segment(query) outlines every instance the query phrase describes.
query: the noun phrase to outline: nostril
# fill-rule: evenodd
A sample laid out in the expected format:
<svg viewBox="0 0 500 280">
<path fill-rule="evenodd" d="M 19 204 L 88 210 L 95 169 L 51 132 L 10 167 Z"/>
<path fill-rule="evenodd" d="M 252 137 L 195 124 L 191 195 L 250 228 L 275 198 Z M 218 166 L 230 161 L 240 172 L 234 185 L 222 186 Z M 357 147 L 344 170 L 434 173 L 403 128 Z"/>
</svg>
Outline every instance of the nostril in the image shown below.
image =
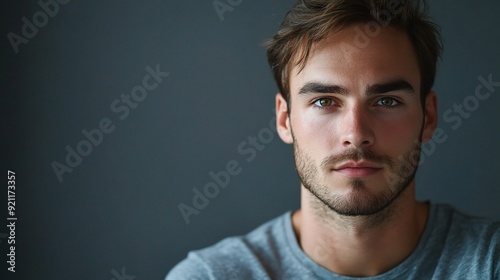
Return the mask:
<svg viewBox="0 0 500 280">
<path fill-rule="evenodd" d="M 351 140 L 346 140 L 343 142 L 343 146 L 348 147 L 348 146 L 352 146 L 358 148 L 360 148 L 366 146 L 371 146 L 373 142 L 368 139 L 364 139 L 366 140 L 357 141 Z"/>
</svg>

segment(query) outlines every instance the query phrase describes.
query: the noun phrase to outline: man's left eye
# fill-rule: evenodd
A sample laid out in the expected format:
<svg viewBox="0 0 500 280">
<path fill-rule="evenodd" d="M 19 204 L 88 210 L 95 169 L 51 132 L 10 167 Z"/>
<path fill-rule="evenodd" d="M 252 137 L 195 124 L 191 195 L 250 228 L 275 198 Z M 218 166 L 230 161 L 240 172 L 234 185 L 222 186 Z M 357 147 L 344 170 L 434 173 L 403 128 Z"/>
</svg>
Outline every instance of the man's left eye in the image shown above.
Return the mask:
<svg viewBox="0 0 500 280">
<path fill-rule="evenodd" d="M 385 97 L 378 100 L 377 105 L 380 105 L 386 107 L 395 107 L 401 104 L 400 103 L 400 102 L 393 98 L 387 97 Z"/>
</svg>

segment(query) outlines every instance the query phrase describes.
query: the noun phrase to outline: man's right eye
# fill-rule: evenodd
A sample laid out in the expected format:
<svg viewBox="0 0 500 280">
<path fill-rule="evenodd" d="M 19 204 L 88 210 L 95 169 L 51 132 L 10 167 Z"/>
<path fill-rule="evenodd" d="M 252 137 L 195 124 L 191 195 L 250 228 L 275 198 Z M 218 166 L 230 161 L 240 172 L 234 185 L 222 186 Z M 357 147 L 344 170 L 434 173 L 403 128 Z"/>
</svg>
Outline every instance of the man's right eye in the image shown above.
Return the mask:
<svg viewBox="0 0 500 280">
<path fill-rule="evenodd" d="M 331 98 L 318 98 L 320 99 L 316 99 L 313 104 L 318 107 L 321 108 L 327 108 L 335 105 L 335 101 Z"/>
</svg>

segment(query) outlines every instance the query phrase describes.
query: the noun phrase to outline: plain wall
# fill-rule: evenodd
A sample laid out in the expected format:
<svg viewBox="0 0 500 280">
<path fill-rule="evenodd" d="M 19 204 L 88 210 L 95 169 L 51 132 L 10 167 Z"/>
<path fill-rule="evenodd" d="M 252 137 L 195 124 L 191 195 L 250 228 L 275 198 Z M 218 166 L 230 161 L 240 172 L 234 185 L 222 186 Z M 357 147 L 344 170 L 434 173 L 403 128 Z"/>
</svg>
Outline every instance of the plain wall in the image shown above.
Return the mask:
<svg viewBox="0 0 500 280">
<path fill-rule="evenodd" d="M 296 1 L 240 1 L 220 18 L 211 1 L 148 1 L 74 1 L 58 6 L 58 11 L 43 24 L 42 7 L 35 1 L 3 1 L 1 5 L 2 55 L 1 74 L 3 117 L 1 168 L 4 175 L 8 169 L 16 172 L 16 273 L 4 279 L 54 279 L 112 279 L 124 272 L 139 279 L 160 279 L 191 250 L 208 246 L 227 236 L 244 234 L 271 218 L 299 207 L 299 181 L 295 171 L 291 147 L 282 143 L 272 129 L 274 97 L 277 90 L 267 63 L 262 43 L 276 32 L 285 13 Z M 500 2 L 495 0 L 463 1 L 431 1 L 431 15 L 441 27 L 445 44 L 444 55 L 439 65 L 435 87 L 439 100 L 440 127 L 446 135 L 446 141 L 428 147 L 417 178 L 418 199 L 449 203 L 466 213 L 500 219 L 499 123 L 500 87 L 496 86 L 489 97 L 474 103 L 474 96 L 481 77 L 500 82 Z M 199 214 L 190 216 L 189 225 L 185 222 L 178 208 L 181 203 L 192 206 L 193 188 L 200 190 L 215 179 L 208 174 L 220 172 L 236 162 L 240 169 Z M 58 180 L 52 165 L 56 162 L 66 165 L 67 146 L 74 150 L 87 137 L 81 132 L 99 128 L 100 121 L 107 118 L 114 130 L 104 134 L 101 142 Z M 161 71 L 170 73 L 152 90 L 125 115 L 121 96 L 142 85 L 148 66 L 154 69 L 158 66 Z M 23 16 L 32 23 L 34 14 L 42 27 L 15 51 L 7 36 L 11 32 L 22 36 Z M 6 272 L 7 239 L 0 234 L 0 259 L 2 273 Z M 458 122 L 456 112 L 447 112 L 463 102 L 471 111 Z M 7 223 L 7 192 L 5 187 L 0 202 L 3 223 Z M 250 137 L 258 137 L 259 149 L 250 145 Z M 6 227 L 1 226 L 0 233 L 7 233 Z"/>
</svg>

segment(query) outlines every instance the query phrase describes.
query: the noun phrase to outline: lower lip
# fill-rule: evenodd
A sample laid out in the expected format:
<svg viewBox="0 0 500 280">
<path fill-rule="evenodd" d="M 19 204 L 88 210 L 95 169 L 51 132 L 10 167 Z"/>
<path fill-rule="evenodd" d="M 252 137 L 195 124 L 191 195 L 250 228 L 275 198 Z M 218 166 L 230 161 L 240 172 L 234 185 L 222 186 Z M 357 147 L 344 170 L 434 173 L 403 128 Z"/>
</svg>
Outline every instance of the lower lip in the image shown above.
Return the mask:
<svg viewBox="0 0 500 280">
<path fill-rule="evenodd" d="M 356 178 L 363 177 L 367 177 L 377 173 L 382 169 L 380 168 L 369 168 L 365 167 L 361 168 L 345 168 L 333 170 L 340 173 L 348 177 Z"/>
</svg>

